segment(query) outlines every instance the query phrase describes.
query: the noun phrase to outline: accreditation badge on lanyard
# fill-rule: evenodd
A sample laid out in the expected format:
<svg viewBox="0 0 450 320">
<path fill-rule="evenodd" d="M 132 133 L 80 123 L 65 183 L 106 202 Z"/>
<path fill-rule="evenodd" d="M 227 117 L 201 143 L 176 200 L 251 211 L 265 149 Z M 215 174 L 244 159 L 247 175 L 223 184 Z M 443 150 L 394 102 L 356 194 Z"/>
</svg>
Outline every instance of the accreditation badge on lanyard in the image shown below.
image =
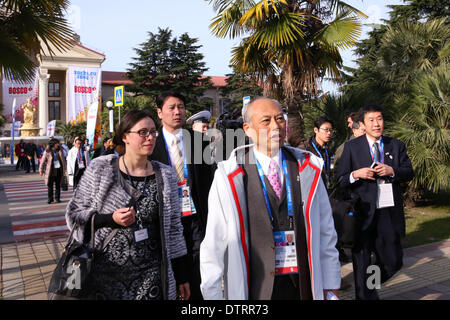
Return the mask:
<svg viewBox="0 0 450 320">
<path fill-rule="evenodd" d="M 85 167 L 82 156 L 81 155 L 81 151 L 79 151 L 77 155 L 78 167 L 80 169 L 84 169 Z"/>
<path fill-rule="evenodd" d="M 395 206 L 393 194 L 393 187 L 392 183 L 388 183 L 383 179 L 377 179 L 377 195 L 376 208 L 379 209 L 393 207 Z M 384 164 L 384 146 L 383 137 L 380 137 L 380 158 L 382 159 L 377 159 L 377 158 L 371 147 L 369 142 L 369 147 L 373 161 L 376 162 L 380 162 Z"/>
<path fill-rule="evenodd" d="M 140 199 L 138 199 L 136 205 L 134 206 L 136 210 L 136 224 L 129 227 L 132 229 L 134 236 L 135 243 L 138 243 L 146 240 L 149 238 L 148 229 L 143 227 L 143 224 L 141 218 L 140 207 L 139 203 L 142 198 L 147 186 L 148 176 L 146 176 L 144 180 L 144 184 L 141 192 L 143 193 Z M 122 157 L 123 164 L 126 170 L 128 179 L 129 179 L 130 184 L 134 189 L 138 190 L 138 185 L 134 185 L 133 181 L 132 180 L 127 166 L 125 162 L 124 157 Z M 147 171 L 147 166 L 145 167 L 146 171 Z"/>
<path fill-rule="evenodd" d="M 282 231 L 278 232 L 274 232 L 275 250 L 275 274 L 278 275 L 293 274 L 298 273 L 298 265 L 297 260 L 296 247 L 294 241 L 294 231 Z"/>
<path fill-rule="evenodd" d="M 185 217 L 190 216 L 196 214 L 196 210 L 193 202 L 190 190 L 190 188 L 187 184 L 187 183 L 186 179 L 185 181 L 178 183 L 179 191 L 179 196 L 181 200 L 182 213 L 182 217 Z"/>
<path fill-rule="evenodd" d="M 53 164 L 54 169 L 59 169 L 61 166 L 59 160 L 57 159 L 57 155 L 58 154 L 54 153 Z"/>
<path fill-rule="evenodd" d="M 275 249 L 275 274 L 280 275 L 293 274 L 298 273 L 298 264 L 297 260 L 296 247 L 293 239 L 295 239 L 295 234 L 292 223 L 293 219 L 293 201 L 292 190 L 290 182 L 289 174 L 285 157 L 283 153 L 281 153 L 286 186 L 288 207 L 288 212 L 291 230 L 287 231 L 274 231 L 273 234 Z M 272 224 L 273 218 L 271 211 L 270 202 L 269 202 L 267 190 L 264 179 L 264 174 L 260 163 L 256 160 L 257 170 L 261 181 L 267 209 Z"/>
<path fill-rule="evenodd" d="M 194 203 L 192 199 L 190 188 L 187 184 L 188 171 L 186 161 L 185 155 L 183 155 L 183 159 L 184 175 L 185 178 L 183 182 L 179 182 L 178 185 L 179 196 L 181 203 L 181 217 L 187 217 L 196 214 L 196 211 Z M 168 146 L 163 133 L 163 137 L 167 152 L 168 159 L 169 161 L 169 165 L 172 166 L 172 161 L 170 155 Z"/>
</svg>

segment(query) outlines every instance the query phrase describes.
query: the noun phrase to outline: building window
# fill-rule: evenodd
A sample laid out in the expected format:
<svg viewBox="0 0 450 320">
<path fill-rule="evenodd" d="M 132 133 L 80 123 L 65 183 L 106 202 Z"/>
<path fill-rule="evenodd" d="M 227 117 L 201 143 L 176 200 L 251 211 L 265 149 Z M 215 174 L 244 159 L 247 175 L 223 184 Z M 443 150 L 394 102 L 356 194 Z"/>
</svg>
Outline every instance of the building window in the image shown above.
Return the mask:
<svg viewBox="0 0 450 320">
<path fill-rule="evenodd" d="M 58 82 L 49 82 L 48 89 L 49 91 L 48 96 L 51 97 L 60 97 L 60 83 Z"/>
<path fill-rule="evenodd" d="M 60 101 L 49 101 L 49 121 L 56 120 L 60 120 Z"/>
</svg>

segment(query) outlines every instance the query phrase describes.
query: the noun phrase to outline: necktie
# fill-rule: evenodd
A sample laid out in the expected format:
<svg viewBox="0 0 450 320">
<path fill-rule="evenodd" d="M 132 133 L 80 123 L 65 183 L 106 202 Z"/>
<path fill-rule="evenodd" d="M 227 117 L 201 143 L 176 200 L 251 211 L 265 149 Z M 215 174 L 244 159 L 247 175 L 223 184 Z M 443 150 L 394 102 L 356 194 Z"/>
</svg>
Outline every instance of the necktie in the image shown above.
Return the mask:
<svg viewBox="0 0 450 320">
<path fill-rule="evenodd" d="M 377 158 L 373 160 L 377 161 L 381 162 L 381 156 L 379 147 L 377 142 L 376 141 L 373 145 L 374 150 L 375 152 L 375 156 Z"/>
<path fill-rule="evenodd" d="M 184 168 L 183 159 L 181 151 L 178 146 L 179 139 L 176 136 L 172 143 L 172 147 L 171 156 L 172 164 L 176 172 L 178 180 L 178 182 L 183 182 L 185 178 L 184 175 Z"/>
<path fill-rule="evenodd" d="M 272 159 L 269 165 L 269 172 L 268 179 L 270 183 L 278 198 L 279 199 L 280 199 L 282 190 L 281 182 L 280 178 L 278 174 L 278 169 L 279 167 L 277 163 Z"/>
</svg>

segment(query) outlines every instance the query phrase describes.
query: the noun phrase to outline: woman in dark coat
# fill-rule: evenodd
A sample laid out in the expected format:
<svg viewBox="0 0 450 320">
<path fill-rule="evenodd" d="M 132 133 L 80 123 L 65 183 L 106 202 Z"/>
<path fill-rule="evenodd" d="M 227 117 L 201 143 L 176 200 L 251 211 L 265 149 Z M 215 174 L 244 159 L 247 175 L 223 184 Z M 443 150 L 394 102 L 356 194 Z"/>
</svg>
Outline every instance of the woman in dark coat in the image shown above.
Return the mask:
<svg viewBox="0 0 450 320">
<path fill-rule="evenodd" d="M 61 202 L 60 197 L 61 188 L 61 184 L 65 175 L 67 170 L 66 163 L 66 159 L 63 152 L 58 140 L 52 138 L 49 143 L 42 156 L 40 165 L 39 170 L 41 176 L 44 176 L 46 184 L 48 188 L 48 205 L 54 201 L 53 192 L 53 185 L 55 185 L 55 198 L 57 203 Z"/>
</svg>

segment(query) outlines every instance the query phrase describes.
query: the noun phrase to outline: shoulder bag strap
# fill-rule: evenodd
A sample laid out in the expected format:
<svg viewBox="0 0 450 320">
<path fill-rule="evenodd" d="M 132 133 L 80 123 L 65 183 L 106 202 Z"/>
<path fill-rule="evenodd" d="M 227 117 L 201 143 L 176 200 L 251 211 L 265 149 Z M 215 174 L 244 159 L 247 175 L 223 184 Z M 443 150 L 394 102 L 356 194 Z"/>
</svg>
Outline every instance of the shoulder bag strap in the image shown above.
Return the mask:
<svg viewBox="0 0 450 320">
<path fill-rule="evenodd" d="M 116 228 L 112 230 L 108 236 L 107 236 L 103 242 L 102 249 L 103 252 L 104 250 L 109 243 L 116 234 L 117 233 L 119 229 L 117 228 Z"/>
</svg>

